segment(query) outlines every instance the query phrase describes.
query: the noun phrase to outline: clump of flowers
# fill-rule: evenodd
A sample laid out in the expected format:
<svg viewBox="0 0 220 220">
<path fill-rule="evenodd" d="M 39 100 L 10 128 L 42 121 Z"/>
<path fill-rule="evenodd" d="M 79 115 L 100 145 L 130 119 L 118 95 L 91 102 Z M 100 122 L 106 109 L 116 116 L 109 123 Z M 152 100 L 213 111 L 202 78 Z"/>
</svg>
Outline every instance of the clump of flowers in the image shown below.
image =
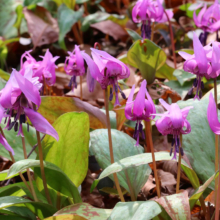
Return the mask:
<svg viewBox="0 0 220 220">
<path fill-rule="evenodd" d="M 166 14 L 165 14 L 163 6 L 162 7 L 163 0 L 162 1 L 158 0 L 138 0 L 133 8 L 132 13 L 132 17 L 134 22 L 137 23 L 142 23 L 141 29 L 142 33 L 142 35 L 141 33 L 142 38 L 146 38 L 150 39 L 151 33 L 151 22 L 157 22 L 162 23 L 167 21 L 167 15 L 170 20 L 173 16 L 173 12 L 170 10 L 166 10 Z"/>
<path fill-rule="evenodd" d="M 137 139 L 136 146 L 138 146 L 139 142 L 139 135 L 141 134 L 143 139 L 145 139 L 144 131 L 143 130 L 143 126 L 141 122 L 143 120 L 148 121 L 155 118 L 154 113 L 155 115 L 156 111 L 153 101 L 146 88 L 147 83 L 145 79 L 141 84 L 141 86 L 135 100 L 133 102 L 133 98 L 135 89 L 135 85 L 134 84 L 127 100 L 125 110 L 125 115 L 128 120 L 136 121 L 135 131 L 133 137 Z M 147 99 L 145 97 L 146 95 Z"/>
<path fill-rule="evenodd" d="M 191 106 L 180 109 L 178 105 L 174 103 L 170 105 L 166 103 L 163 99 L 159 99 L 160 102 L 167 111 L 163 114 L 154 114 L 162 117 L 156 121 L 156 126 L 158 130 L 162 135 L 166 135 L 170 134 L 173 135 L 172 147 L 170 153 L 171 156 L 173 152 L 174 151 L 174 154 L 173 159 L 176 159 L 176 155 L 179 151 L 179 146 L 180 148 L 180 152 L 183 157 L 184 153 L 182 147 L 180 143 L 180 135 L 183 134 L 187 134 L 191 132 L 191 126 L 187 119 L 186 119 L 190 109 L 194 107 Z M 174 150 L 173 149 L 174 146 Z"/>
</svg>

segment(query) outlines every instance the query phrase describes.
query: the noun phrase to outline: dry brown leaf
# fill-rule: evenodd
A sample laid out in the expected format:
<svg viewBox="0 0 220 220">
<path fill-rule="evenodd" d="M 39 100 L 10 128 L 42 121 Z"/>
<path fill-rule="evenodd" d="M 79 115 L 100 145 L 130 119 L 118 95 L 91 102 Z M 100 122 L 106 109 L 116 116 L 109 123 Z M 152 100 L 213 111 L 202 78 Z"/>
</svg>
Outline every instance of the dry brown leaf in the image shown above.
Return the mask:
<svg viewBox="0 0 220 220">
<path fill-rule="evenodd" d="M 49 12 L 45 8 L 38 6 L 36 6 L 36 8 L 34 12 L 25 8 L 23 10 L 24 15 L 27 22 L 28 29 L 28 33 L 29 32 L 34 45 L 34 47 L 40 46 L 46 44 L 50 44 L 57 41 L 58 39 L 59 33 L 59 29 L 57 20 L 53 18 Z"/>
<path fill-rule="evenodd" d="M 161 169 L 158 169 L 157 171 L 159 179 L 160 177 L 161 182 L 161 186 L 163 187 L 167 186 L 174 185 L 176 184 L 176 180 L 174 176 L 174 175 L 169 172 L 166 172 Z"/>
<path fill-rule="evenodd" d="M 103 21 L 90 25 L 90 27 L 94 28 L 112 37 L 116 40 L 126 40 L 126 39 L 128 36 L 128 34 L 121 26 L 114 22 L 110 20 L 105 20 L 107 21 Z"/>
</svg>

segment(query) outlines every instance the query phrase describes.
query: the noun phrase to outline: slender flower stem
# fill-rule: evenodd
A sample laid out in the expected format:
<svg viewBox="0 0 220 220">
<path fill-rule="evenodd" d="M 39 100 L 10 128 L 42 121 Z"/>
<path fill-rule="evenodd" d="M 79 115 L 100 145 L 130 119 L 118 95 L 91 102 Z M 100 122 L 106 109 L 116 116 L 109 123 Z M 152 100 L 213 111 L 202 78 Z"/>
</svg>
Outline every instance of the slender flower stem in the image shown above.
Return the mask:
<svg viewBox="0 0 220 220">
<path fill-rule="evenodd" d="M 179 193 L 180 180 L 181 168 L 181 156 L 182 158 L 180 151 L 181 153 L 180 149 L 182 146 L 182 134 L 180 134 L 180 138 L 179 153 L 178 165 L 177 174 L 177 180 L 176 189 L 176 193 Z"/>
<path fill-rule="evenodd" d="M 29 168 L 27 168 L 27 173 L 29 181 L 32 194 L 34 198 L 34 201 L 38 201 L 35 191 L 33 185 L 31 176 Z M 27 154 L 26 150 L 25 141 L 24 137 L 20 137 L 22 138 L 22 144 L 23 148 L 24 158 L 27 159 Z"/>
<path fill-rule="evenodd" d="M 81 75 L 80 77 L 80 99 L 83 100 L 83 94 L 82 87 L 82 83 L 83 79 Z"/>
<path fill-rule="evenodd" d="M 131 184 L 127 171 L 128 170 L 124 170 L 127 182 L 130 192 L 131 198 L 132 201 L 136 201 L 136 200 L 135 196 L 134 191 Z"/>
<path fill-rule="evenodd" d="M 19 172 L 20 177 L 30 192 L 31 192 L 32 194 L 31 189 L 27 182 L 25 178 L 21 172 Z M 16 162 L 14 158 L 14 157 L 10 151 L 9 150 L 9 154 L 13 163 L 15 163 Z M 0 125 L 0 131 L 3 137 L 6 139 L 5 135 Z"/>
<path fill-rule="evenodd" d="M 169 25 L 170 34 L 171 42 L 173 56 L 174 66 L 176 69 L 176 59 L 175 48 L 174 39 L 173 32 L 170 20 L 168 15 L 165 9 L 164 12 L 167 18 Z"/>
<path fill-rule="evenodd" d="M 161 194 L 160 196 L 160 190 L 159 181 L 157 173 L 157 169 L 156 164 L 154 152 L 153 145 L 151 130 L 151 122 L 149 121 L 145 121 L 146 138 L 146 141 L 147 139 L 149 143 L 152 156 L 153 164 L 153 168 L 155 179 L 156 185 L 157 195 L 160 199 Z"/>
<path fill-rule="evenodd" d="M 108 97 L 108 93 L 107 88 L 105 91 L 104 89 L 105 105 L 106 113 L 107 125 L 108 131 L 109 147 L 111 162 L 112 165 L 114 162 L 114 158 L 112 142 L 111 132 L 110 121 L 109 112 Z M 119 184 L 118 178 L 116 173 L 113 174 L 114 178 L 114 179 L 118 193 L 120 198 L 122 202 L 125 202 L 122 191 Z"/>
<path fill-rule="evenodd" d="M 146 138 L 146 147 L 144 148 L 145 152 L 145 153 L 149 153 L 152 152 L 151 147 L 151 140 L 150 139 L 152 138 Z M 152 129 L 151 124 L 150 122 L 150 126 L 149 124 L 150 128 L 146 129 L 146 122 L 145 124 L 145 136 L 148 137 L 149 133 L 148 135 L 149 130 L 148 132 L 149 129 L 151 133 L 151 127 Z"/>
<path fill-rule="evenodd" d="M 151 41 L 153 41 L 154 36 L 154 32 L 155 22 L 152 22 L 151 29 Z"/>
<path fill-rule="evenodd" d="M 41 141 L 40 135 L 39 131 L 36 130 L 37 139 L 38 143 L 38 148 L 40 163 L 41 174 L 43 182 L 43 186 L 44 186 L 45 193 L 48 203 L 52 205 L 52 202 L 50 197 L 48 188 L 47 186 L 45 173 L 44 168 L 43 157 L 43 153 Z M 36 107 L 37 106 L 33 105 L 34 106 L 34 110 L 36 111 Z"/>
</svg>

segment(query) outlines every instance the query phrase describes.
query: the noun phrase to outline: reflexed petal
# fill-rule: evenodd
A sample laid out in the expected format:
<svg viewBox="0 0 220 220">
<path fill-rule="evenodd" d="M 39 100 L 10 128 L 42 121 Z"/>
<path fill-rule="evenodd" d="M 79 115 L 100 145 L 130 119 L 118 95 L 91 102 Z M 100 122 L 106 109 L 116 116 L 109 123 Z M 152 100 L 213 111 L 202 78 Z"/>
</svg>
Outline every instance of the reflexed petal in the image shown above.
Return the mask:
<svg viewBox="0 0 220 220">
<path fill-rule="evenodd" d="M 191 127 L 190 123 L 186 120 L 185 119 L 184 124 L 182 128 L 181 131 L 182 134 L 187 134 L 191 132 Z M 185 126 L 185 129 L 182 129 L 184 128 Z"/>
<path fill-rule="evenodd" d="M 79 67 L 81 69 L 83 70 L 81 71 L 85 73 L 84 62 L 81 52 L 79 48 L 79 46 L 75 45 L 75 49 L 74 49 L 76 60 L 77 67 Z"/>
<path fill-rule="evenodd" d="M 171 110 L 171 106 L 166 102 L 162 99 L 160 97 L 159 101 L 163 106 L 166 110 L 170 111 Z"/>
<path fill-rule="evenodd" d="M 155 124 L 159 132 L 163 135 L 171 134 L 170 133 L 170 131 L 168 129 L 171 122 L 171 119 L 170 118 L 165 116 L 164 118 L 164 116 L 162 117 L 161 118 L 157 120 Z"/>
<path fill-rule="evenodd" d="M 170 117 L 174 128 L 176 129 L 180 129 L 182 126 L 182 124 L 183 120 L 181 111 L 179 107 L 176 103 L 172 104 L 171 103 L 171 108 L 170 113 L 171 117 Z"/>
<path fill-rule="evenodd" d="M 208 68 L 208 59 L 207 61 L 205 50 L 204 50 L 202 45 L 195 32 L 193 34 L 193 45 L 194 49 L 195 59 L 198 64 L 198 66 L 201 74 L 202 73 L 206 73 Z"/>
<path fill-rule="evenodd" d="M 87 84 L 89 91 L 89 92 L 93 92 L 95 88 L 96 82 L 96 80 L 92 77 L 90 73 L 90 69 L 88 67 L 87 70 L 87 77 L 86 75 L 87 80 Z"/>
<path fill-rule="evenodd" d="M 181 110 L 183 118 L 186 119 L 187 115 L 188 117 L 189 110 L 193 108 L 193 106 L 188 106 L 182 109 Z"/>
<path fill-rule="evenodd" d="M 144 103 L 145 99 L 146 85 L 147 84 L 145 79 L 141 84 L 140 90 L 139 91 L 134 102 L 134 104 L 133 113 L 138 116 L 142 115 L 144 109 L 145 101 Z"/>
<path fill-rule="evenodd" d="M 1 135 L 3 134 L 0 134 L 0 142 L 4 147 L 6 150 L 12 153 L 13 156 L 14 154 L 14 152 L 12 148 L 8 143 L 6 139 Z"/>
<path fill-rule="evenodd" d="M 40 106 L 41 100 L 39 91 L 36 86 L 33 85 L 32 82 L 29 81 L 20 74 L 21 73 L 16 72 L 15 75 L 16 80 L 19 86 L 19 87 L 26 97 L 28 99 L 32 102 L 38 106 Z M 29 71 L 32 71 L 30 68 Z"/>
<path fill-rule="evenodd" d="M 218 120 L 217 110 L 216 108 L 216 104 L 214 99 L 212 93 L 210 93 L 209 98 L 209 102 L 207 112 L 207 117 L 209 124 L 209 125 L 211 129 L 215 134 L 220 135 L 220 124 Z"/>
<path fill-rule="evenodd" d="M 39 113 L 31 109 L 25 108 L 24 107 L 24 111 L 26 115 L 30 120 L 32 124 L 35 128 L 36 130 L 45 134 L 47 134 L 53 137 L 58 141 L 59 139 L 58 133 L 56 131 L 50 123 Z"/>
<path fill-rule="evenodd" d="M 133 85 L 130 93 L 126 103 L 125 110 L 125 115 L 128 120 L 132 120 L 133 118 L 132 110 L 133 106 L 133 97 L 135 89 L 135 85 Z"/>
<path fill-rule="evenodd" d="M 194 57 L 194 56 L 185 52 L 181 51 L 177 53 L 179 54 L 179 55 L 186 60 L 188 60 Z"/>
</svg>

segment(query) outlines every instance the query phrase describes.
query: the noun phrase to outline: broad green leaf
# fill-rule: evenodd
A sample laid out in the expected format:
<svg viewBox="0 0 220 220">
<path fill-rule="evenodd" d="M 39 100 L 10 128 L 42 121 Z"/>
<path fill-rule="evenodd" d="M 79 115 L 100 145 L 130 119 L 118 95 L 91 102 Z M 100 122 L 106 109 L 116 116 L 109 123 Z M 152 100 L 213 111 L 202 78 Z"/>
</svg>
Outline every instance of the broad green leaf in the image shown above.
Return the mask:
<svg viewBox="0 0 220 220">
<path fill-rule="evenodd" d="M 63 194 L 72 198 L 73 198 L 74 202 L 76 203 L 81 202 L 81 199 L 77 188 L 63 171 L 55 165 L 49 162 L 44 162 L 45 176 L 46 174 L 47 183 L 50 187 Z M 8 173 L 8 177 L 12 176 L 15 174 L 27 169 L 28 168 L 35 168 L 34 171 L 37 176 L 41 177 L 40 164 L 40 160 L 35 160 L 27 159 L 25 160 L 21 160 L 13 164 L 10 168 Z"/>
<path fill-rule="evenodd" d="M 52 1 L 56 2 L 57 6 L 59 6 L 63 4 L 70 9 L 74 9 L 75 5 L 75 4 L 77 0 L 54 0 Z"/>
<path fill-rule="evenodd" d="M 188 4 L 184 4 L 180 6 L 179 5 L 179 9 L 186 12 L 186 14 L 189 18 L 193 18 L 193 14 L 195 10 L 189 10 L 189 9 L 192 4 L 193 3 L 186 3 Z M 197 12 L 200 10 L 198 9 L 195 11 Z"/>
<path fill-rule="evenodd" d="M 34 202 L 30 200 L 21 197 L 11 196 L 6 196 L 4 197 L 0 197 L 0 209 L 1 209 L 16 205 L 17 204 L 25 204 L 27 207 L 29 209 L 37 215 L 40 219 L 45 219 L 43 218 L 48 217 L 52 215 L 56 212 L 56 208 L 48 204 L 38 202 Z"/>
<path fill-rule="evenodd" d="M 209 99 L 209 93 L 207 93 L 200 101 L 196 100 L 190 99 L 186 101 L 180 101 L 176 103 L 182 108 L 189 106 L 193 106 L 193 109 L 190 109 L 187 119 L 191 126 L 191 131 L 188 135 L 183 135 L 183 148 L 186 155 L 189 160 L 192 167 L 198 176 L 200 180 L 204 183 L 212 176 L 215 171 L 215 136 L 211 129 L 210 130 L 209 124 L 207 118 L 207 111 Z M 220 87 L 218 85 L 218 101 L 219 99 L 220 91 Z M 214 189 L 214 180 L 210 186 Z M 213 90 L 210 91 L 213 92 Z"/>
<path fill-rule="evenodd" d="M 133 42 L 135 42 L 137 40 L 142 40 L 142 37 L 135 31 L 131 29 L 127 28 L 126 29 L 126 30 L 130 37 L 132 38 Z"/>
<path fill-rule="evenodd" d="M 90 0 L 76 0 L 76 4 L 82 4 L 89 1 Z"/>
<path fill-rule="evenodd" d="M 58 117 L 65 113 L 70 112 L 74 112 L 74 111 L 78 112 L 82 112 L 82 111 L 86 112 L 89 116 L 90 128 L 95 129 L 102 128 L 106 128 L 106 117 L 104 113 L 99 109 L 86 102 L 84 102 L 77 98 L 68 97 L 54 96 L 45 96 L 41 97 L 41 104 L 39 109 L 38 112 L 42 115 L 52 124 L 53 124 Z"/>
<path fill-rule="evenodd" d="M 12 128 L 10 131 L 6 130 L 4 130 L 4 133 L 8 142 L 13 149 L 15 153 L 14 157 L 16 161 L 24 159 L 24 156 L 22 144 L 22 140 L 20 136 L 17 136 L 17 132 L 15 132 Z M 28 154 L 31 150 L 33 145 L 37 143 L 36 132 L 34 128 L 33 127 L 29 127 L 29 132 L 27 132 L 27 128 L 26 123 L 24 126 L 23 124 L 23 129 L 24 133 L 26 146 L 27 152 Z M 7 150 L 1 145 L 0 148 L 0 155 L 5 157 L 11 160 L 11 158 Z M 31 158 L 33 159 L 36 158 L 36 154 L 37 153 L 33 152 L 30 157 Z M 1 127 L 3 128 L 5 127 L 5 123 L 4 125 L 2 120 Z"/>
<path fill-rule="evenodd" d="M 152 163 L 152 157 L 151 153 L 141 153 L 143 154 L 139 154 L 121 159 L 105 168 L 99 177 L 99 180 L 114 173 L 117 173 L 123 170 L 133 167 L 137 167 L 145 164 Z M 195 172 L 189 166 L 183 159 L 181 162 L 181 168 L 182 168 L 192 184 L 194 188 L 198 188 L 200 185 L 199 180 Z M 168 152 L 156 152 L 155 155 L 155 159 L 156 161 L 167 160 L 171 160 L 172 158 L 169 154 Z M 96 186 L 97 182 L 98 181 L 95 181 L 92 187 Z M 125 146 L 127 145 L 122 145 Z"/>
<path fill-rule="evenodd" d="M 74 11 L 69 8 L 64 4 L 61 4 L 58 10 L 58 16 L 59 34 L 59 42 L 60 46 L 64 49 L 66 49 L 66 48 L 65 44 L 64 39 L 66 35 L 71 29 L 74 24 L 82 17 L 84 11 L 82 7 L 77 11 Z"/>
<path fill-rule="evenodd" d="M 134 155 L 142 155 L 144 149 L 140 145 L 135 147 L 136 141 L 132 138 L 126 134 L 117 130 L 111 129 L 113 147 L 114 157 L 114 161 L 118 161 L 126 157 Z M 90 142 L 91 140 L 90 151 L 91 155 L 94 155 L 101 168 L 104 169 L 111 164 L 110 159 L 109 146 L 107 129 L 100 129 L 94 131 L 90 133 Z M 146 182 L 151 172 L 151 168 L 147 165 L 144 165 L 140 167 L 133 167 L 127 170 L 128 175 L 130 182 L 132 186 L 135 197 L 137 196 L 140 190 Z M 125 172 L 122 172 L 117 175 L 119 180 L 120 185 L 124 187 L 129 193 L 130 191 L 128 186 L 126 177 Z M 109 176 L 114 181 L 113 175 Z"/>
<path fill-rule="evenodd" d="M 162 67 L 158 69 L 155 75 L 155 77 L 163 79 L 174 80 L 176 80 L 176 78 L 173 73 L 174 73 L 174 70 L 176 70 L 165 63 Z"/>
<path fill-rule="evenodd" d="M 177 69 L 175 70 L 174 70 L 173 74 L 177 79 L 179 82 L 181 86 L 183 86 L 185 82 L 190 81 L 192 81 L 190 80 L 196 78 L 196 75 L 185 71 L 181 69 Z"/>
<path fill-rule="evenodd" d="M 0 220 L 16 220 L 14 219 L 19 220 L 27 220 L 27 218 L 25 217 L 16 216 L 12 215 L 3 215 L 1 216 L 0 214 Z"/>
<path fill-rule="evenodd" d="M 162 206 L 170 217 L 174 220 L 187 220 L 191 219 L 191 215 L 189 203 L 188 192 L 186 191 L 182 192 L 184 193 L 180 193 L 168 196 L 160 197 L 161 198 L 154 200 L 157 202 Z"/>
<path fill-rule="evenodd" d="M 218 173 L 212 175 L 205 183 L 198 188 L 190 198 L 189 201 L 191 210 L 192 210 L 198 199 L 202 196 L 204 192 L 209 186 L 214 179 L 217 178 L 218 174 L 219 176 L 219 172 L 216 172 Z"/>
<path fill-rule="evenodd" d="M 136 202 L 121 202 L 117 203 L 112 212 L 108 220 L 116 220 L 121 219 L 123 212 L 123 219 L 130 220 L 150 220 L 161 213 L 162 210 L 160 206 L 157 202 L 153 201 L 148 201 L 144 202 L 142 201 L 138 201 Z"/>
<path fill-rule="evenodd" d="M 81 216 L 77 215 L 73 215 L 69 214 L 70 215 L 66 214 L 68 215 L 53 216 L 45 219 L 46 220 L 86 220 L 89 218 L 85 218 Z"/>
<path fill-rule="evenodd" d="M 69 178 L 77 187 L 81 184 L 85 177 L 87 173 L 88 167 L 89 145 L 89 118 L 87 114 L 83 112 L 79 113 L 75 112 L 64 114 L 57 119 L 53 125 L 59 136 L 59 141 L 57 141 L 52 137 L 48 135 L 44 138 L 43 143 L 43 150 L 44 160 L 52 163 L 59 167 Z M 74 167 L 74 169 L 70 169 L 70 167 Z"/>
<path fill-rule="evenodd" d="M 68 206 L 58 211 L 54 216 L 57 216 L 71 214 L 75 214 L 83 217 L 89 220 L 103 220 L 108 218 L 112 211 L 111 209 L 106 209 L 96 208 L 87 203 L 78 203 L 80 204 L 76 204 Z"/>
<path fill-rule="evenodd" d="M 135 42 L 133 44 L 130 48 L 127 55 L 130 66 L 131 65 L 139 69 L 144 79 L 146 79 L 148 84 L 150 84 L 154 81 L 156 72 L 165 64 L 166 60 L 166 55 L 164 51 L 158 46 L 151 41 L 147 39 L 143 40 L 138 40 Z"/>
<path fill-rule="evenodd" d="M 20 28 L 20 24 L 21 26 L 22 19 L 24 16 L 22 10 L 23 12 L 23 6 L 22 5 L 18 5 L 16 8 L 16 12 L 17 16 L 16 21 L 13 26 L 19 30 Z"/>
</svg>

